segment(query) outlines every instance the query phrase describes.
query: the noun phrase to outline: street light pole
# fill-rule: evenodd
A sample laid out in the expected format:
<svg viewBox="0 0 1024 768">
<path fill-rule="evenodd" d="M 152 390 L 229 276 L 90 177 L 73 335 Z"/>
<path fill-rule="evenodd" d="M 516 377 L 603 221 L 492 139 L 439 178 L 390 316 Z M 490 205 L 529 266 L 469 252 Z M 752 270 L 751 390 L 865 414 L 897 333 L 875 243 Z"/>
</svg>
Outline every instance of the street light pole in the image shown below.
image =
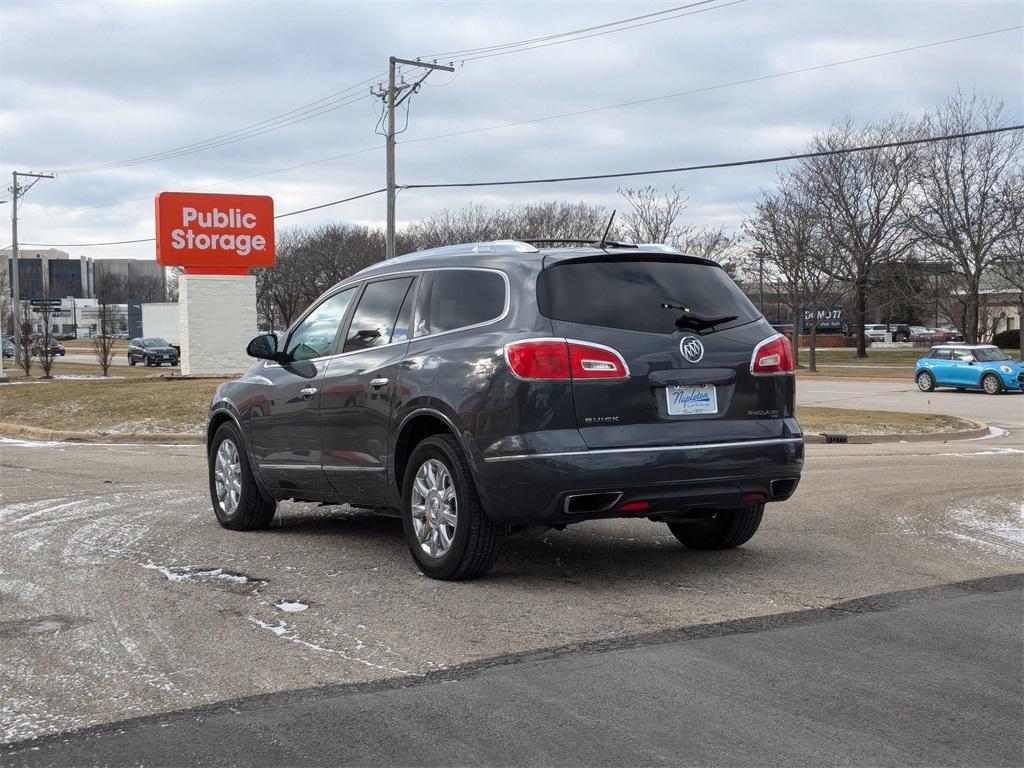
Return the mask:
<svg viewBox="0 0 1024 768">
<path fill-rule="evenodd" d="M 11 204 L 12 238 L 12 337 L 15 353 L 15 361 L 19 360 L 20 343 L 18 317 L 19 291 L 19 273 L 20 269 L 17 222 L 17 217 L 19 198 L 23 196 L 42 178 L 53 179 L 54 175 L 19 172 L 15 171 L 11 173 L 13 182 L 10 190 L 12 194 Z M 19 187 L 18 176 L 33 179 L 25 188 Z"/>
</svg>

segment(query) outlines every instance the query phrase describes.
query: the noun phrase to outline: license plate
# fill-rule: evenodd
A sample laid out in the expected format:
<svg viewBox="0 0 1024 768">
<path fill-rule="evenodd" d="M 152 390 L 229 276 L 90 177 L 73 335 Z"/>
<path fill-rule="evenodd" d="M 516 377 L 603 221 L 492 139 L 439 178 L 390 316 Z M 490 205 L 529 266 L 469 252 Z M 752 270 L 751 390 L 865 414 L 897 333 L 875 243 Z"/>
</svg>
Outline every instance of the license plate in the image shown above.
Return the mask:
<svg viewBox="0 0 1024 768">
<path fill-rule="evenodd" d="M 703 384 L 698 385 L 670 386 L 665 389 L 667 405 L 668 415 L 704 415 L 717 413 L 717 394 L 715 385 Z"/>
</svg>

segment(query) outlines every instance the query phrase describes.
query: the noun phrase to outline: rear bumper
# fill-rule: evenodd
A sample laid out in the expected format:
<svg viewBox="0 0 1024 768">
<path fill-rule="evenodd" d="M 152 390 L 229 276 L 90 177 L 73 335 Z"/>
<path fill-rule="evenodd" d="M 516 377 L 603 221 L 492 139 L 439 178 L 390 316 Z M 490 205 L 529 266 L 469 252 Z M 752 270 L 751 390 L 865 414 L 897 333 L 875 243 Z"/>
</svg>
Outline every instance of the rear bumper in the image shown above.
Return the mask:
<svg viewBox="0 0 1024 768">
<path fill-rule="evenodd" d="M 559 525 L 586 519 L 633 516 L 670 517 L 672 513 L 698 508 L 732 508 L 752 503 L 759 494 L 762 501 L 782 501 L 794 493 L 803 464 L 804 448 L 800 436 L 757 440 L 658 447 L 570 451 L 485 457 L 477 468 L 491 518 L 500 525 L 548 524 Z M 567 498 L 590 493 L 607 493 L 612 505 L 606 509 L 571 513 Z M 618 507 L 633 502 L 647 502 L 649 506 L 639 511 L 618 511 Z"/>
</svg>

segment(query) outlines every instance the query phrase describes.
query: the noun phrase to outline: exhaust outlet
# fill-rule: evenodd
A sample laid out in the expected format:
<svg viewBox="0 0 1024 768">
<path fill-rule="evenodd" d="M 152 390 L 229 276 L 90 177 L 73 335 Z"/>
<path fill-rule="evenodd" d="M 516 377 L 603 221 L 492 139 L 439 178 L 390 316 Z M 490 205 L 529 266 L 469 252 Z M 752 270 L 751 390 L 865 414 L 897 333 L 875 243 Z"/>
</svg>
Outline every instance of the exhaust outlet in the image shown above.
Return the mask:
<svg viewBox="0 0 1024 768">
<path fill-rule="evenodd" d="M 566 497 L 563 506 L 564 513 L 568 515 L 574 515 L 600 513 L 612 509 L 623 496 L 623 492 L 597 492 L 593 493 L 573 494 Z"/>
</svg>

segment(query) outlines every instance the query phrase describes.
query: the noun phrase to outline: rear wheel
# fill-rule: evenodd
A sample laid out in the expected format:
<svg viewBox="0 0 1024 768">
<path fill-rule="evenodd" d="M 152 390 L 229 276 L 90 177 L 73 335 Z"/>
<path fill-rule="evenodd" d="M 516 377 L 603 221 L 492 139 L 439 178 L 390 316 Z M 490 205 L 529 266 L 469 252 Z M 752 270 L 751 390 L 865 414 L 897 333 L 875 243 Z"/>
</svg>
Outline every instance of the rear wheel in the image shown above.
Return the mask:
<svg viewBox="0 0 1024 768">
<path fill-rule="evenodd" d="M 935 389 L 935 380 L 932 374 L 927 371 L 921 371 L 917 376 L 916 381 L 920 390 L 924 392 L 929 392 Z"/>
<path fill-rule="evenodd" d="M 130 366 L 134 367 L 136 364 L 136 360 L 130 355 L 128 355 L 128 362 Z"/>
<path fill-rule="evenodd" d="M 996 395 L 1001 393 L 1003 388 L 1002 381 L 996 374 L 988 373 L 983 377 L 981 382 L 983 390 L 988 394 Z"/>
<path fill-rule="evenodd" d="M 500 538 L 500 533 L 484 512 L 464 453 L 456 439 L 449 435 L 435 435 L 425 439 L 415 447 L 407 463 L 403 486 L 403 526 L 408 546 L 415 561 L 426 575 L 440 580 L 458 580 L 478 578 L 488 573 L 497 557 Z"/>
<path fill-rule="evenodd" d="M 253 530 L 269 527 L 276 510 L 276 503 L 268 503 L 262 496 L 254 478 L 241 436 L 233 423 L 225 422 L 216 431 L 208 456 L 210 493 L 214 511 L 218 521 L 223 527 L 234 530 Z"/>
<path fill-rule="evenodd" d="M 670 530 L 677 539 L 689 549 L 704 550 L 717 550 L 737 547 L 748 541 L 758 529 L 763 516 L 764 504 L 758 504 L 745 508 L 708 512 L 703 518 L 693 521 L 667 523 Z"/>
</svg>

